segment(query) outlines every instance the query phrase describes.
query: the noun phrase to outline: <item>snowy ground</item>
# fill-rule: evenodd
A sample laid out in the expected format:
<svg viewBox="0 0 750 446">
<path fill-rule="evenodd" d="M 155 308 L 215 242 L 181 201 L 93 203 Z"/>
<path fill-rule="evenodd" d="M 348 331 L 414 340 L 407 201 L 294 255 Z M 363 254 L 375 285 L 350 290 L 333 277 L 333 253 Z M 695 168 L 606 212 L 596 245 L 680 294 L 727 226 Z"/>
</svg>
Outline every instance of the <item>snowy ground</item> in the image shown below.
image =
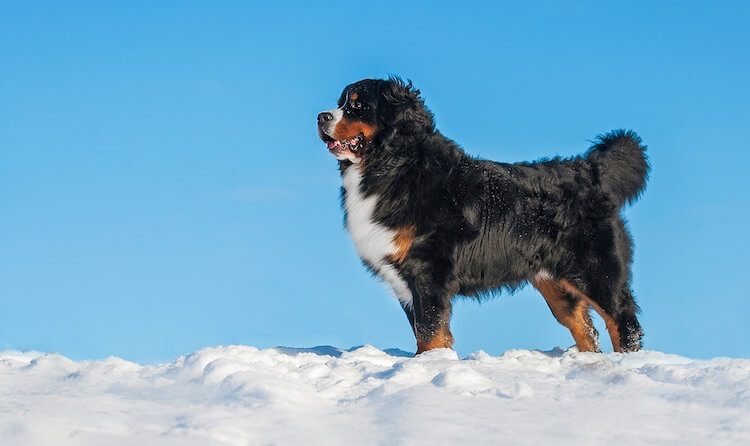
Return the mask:
<svg viewBox="0 0 750 446">
<path fill-rule="evenodd" d="M 0 352 L 0 445 L 144 445 L 375 444 L 507 444 L 511 445 L 664 444 L 683 445 L 750 444 L 750 359 L 717 359 L 701 361 L 650 351 L 626 355 L 514 350 L 495 358 L 480 351 L 460 360 L 453 351 L 439 350 L 412 358 L 399 351 L 385 352 L 369 346 L 344 351 L 329 346 L 310 349 L 277 348 L 264 350 L 242 346 L 208 348 L 168 363 L 145 366 L 115 358 L 77 362 L 55 354 Z"/>
</svg>

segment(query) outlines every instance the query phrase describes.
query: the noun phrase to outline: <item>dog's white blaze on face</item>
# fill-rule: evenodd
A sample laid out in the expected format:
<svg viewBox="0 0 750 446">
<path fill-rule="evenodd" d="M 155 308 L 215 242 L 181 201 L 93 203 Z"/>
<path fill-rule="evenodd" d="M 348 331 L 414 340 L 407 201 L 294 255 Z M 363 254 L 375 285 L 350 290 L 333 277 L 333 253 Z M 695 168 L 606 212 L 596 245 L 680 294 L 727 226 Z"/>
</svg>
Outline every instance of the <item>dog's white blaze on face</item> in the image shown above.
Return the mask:
<svg viewBox="0 0 750 446">
<path fill-rule="evenodd" d="M 393 266 L 388 262 L 387 257 L 397 252 L 394 242 L 395 232 L 373 221 L 372 216 L 378 197 L 374 195 L 364 197 L 360 189 L 361 174 L 357 165 L 350 165 L 343 174 L 343 185 L 346 193 L 345 204 L 347 215 L 347 227 L 351 235 L 358 253 L 361 258 L 374 268 L 378 275 L 388 283 L 401 303 L 408 306 L 412 306 L 412 295 L 406 283 Z"/>
<path fill-rule="evenodd" d="M 330 113 L 334 118 L 328 122 L 328 126 L 325 130 L 328 135 L 331 136 L 333 135 L 333 131 L 343 116 L 343 110 L 340 108 L 330 110 L 326 112 Z"/>
</svg>

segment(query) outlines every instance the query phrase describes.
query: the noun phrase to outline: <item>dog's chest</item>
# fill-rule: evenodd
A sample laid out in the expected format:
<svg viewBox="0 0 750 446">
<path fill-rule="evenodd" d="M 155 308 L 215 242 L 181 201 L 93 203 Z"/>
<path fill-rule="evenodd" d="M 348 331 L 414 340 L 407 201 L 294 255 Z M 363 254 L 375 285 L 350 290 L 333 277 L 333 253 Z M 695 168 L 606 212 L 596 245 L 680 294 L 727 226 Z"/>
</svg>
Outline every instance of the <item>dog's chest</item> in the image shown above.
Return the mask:
<svg viewBox="0 0 750 446">
<path fill-rule="evenodd" d="M 373 216 L 378 197 L 374 195 L 365 197 L 360 190 L 361 176 L 357 165 L 351 165 L 343 174 L 343 184 L 345 191 L 345 207 L 347 215 L 347 227 L 355 244 L 359 256 L 376 269 L 386 262 L 386 257 L 395 252 L 394 236 L 395 232 L 375 222 Z"/>
<path fill-rule="evenodd" d="M 396 246 L 394 241 L 396 233 L 375 221 L 373 215 L 378 199 L 377 195 L 364 196 L 360 189 L 361 176 L 357 165 L 352 165 L 345 170 L 343 177 L 343 185 L 345 192 L 344 204 L 347 216 L 346 224 L 360 258 L 373 268 L 378 275 L 390 284 L 397 298 L 405 305 L 411 305 L 412 296 L 405 282 L 387 258 L 396 252 Z"/>
</svg>

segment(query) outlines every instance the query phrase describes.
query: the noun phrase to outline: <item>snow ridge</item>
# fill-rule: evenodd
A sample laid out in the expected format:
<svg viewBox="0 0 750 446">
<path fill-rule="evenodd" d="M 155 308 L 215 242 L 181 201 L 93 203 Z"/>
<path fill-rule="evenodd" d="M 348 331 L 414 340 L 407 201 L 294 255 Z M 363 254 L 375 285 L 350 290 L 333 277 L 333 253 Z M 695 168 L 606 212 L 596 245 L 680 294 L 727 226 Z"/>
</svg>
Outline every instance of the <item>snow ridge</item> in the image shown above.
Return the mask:
<svg viewBox="0 0 750 446">
<path fill-rule="evenodd" d="M 461 359 L 452 350 L 435 350 L 414 358 L 405 352 L 365 346 L 344 350 L 333 347 L 260 349 L 244 346 L 206 348 L 168 363 L 144 366 L 113 357 L 97 361 L 74 361 L 53 353 L 0 351 L 0 444 L 27 445 L 121 445 L 374 444 L 547 444 L 593 444 L 633 442 L 640 444 L 750 444 L 750 359 L 720 358 L 703 361 L 651 351 L 626 354 L 598 354 L 556 349 L 551 351 L 510 350 L 496 357 L 480 351 Z"/>
</svg>

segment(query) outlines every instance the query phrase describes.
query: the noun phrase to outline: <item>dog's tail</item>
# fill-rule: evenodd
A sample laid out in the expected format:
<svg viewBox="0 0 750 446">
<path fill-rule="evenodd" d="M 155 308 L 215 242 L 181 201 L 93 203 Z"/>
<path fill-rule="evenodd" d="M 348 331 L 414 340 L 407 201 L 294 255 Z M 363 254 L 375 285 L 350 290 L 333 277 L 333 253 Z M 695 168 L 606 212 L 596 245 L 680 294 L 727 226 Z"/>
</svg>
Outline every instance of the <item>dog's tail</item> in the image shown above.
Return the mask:
<svg viewBox="0 0 750 446">
<path fill-rule="evenodd" d="M 594 181 L 607 193 L 612 201 L 619 207 L 626 203 L 630 204 L 636 200 L 644 190 L 650 169 L 646 153 L 646 146 L 642 145 L 641 138 L 633 131 L 620 129 L 598 136 L 594 144 L 586 154 L 586 158 L 591 164 Z"/>
</svg>

